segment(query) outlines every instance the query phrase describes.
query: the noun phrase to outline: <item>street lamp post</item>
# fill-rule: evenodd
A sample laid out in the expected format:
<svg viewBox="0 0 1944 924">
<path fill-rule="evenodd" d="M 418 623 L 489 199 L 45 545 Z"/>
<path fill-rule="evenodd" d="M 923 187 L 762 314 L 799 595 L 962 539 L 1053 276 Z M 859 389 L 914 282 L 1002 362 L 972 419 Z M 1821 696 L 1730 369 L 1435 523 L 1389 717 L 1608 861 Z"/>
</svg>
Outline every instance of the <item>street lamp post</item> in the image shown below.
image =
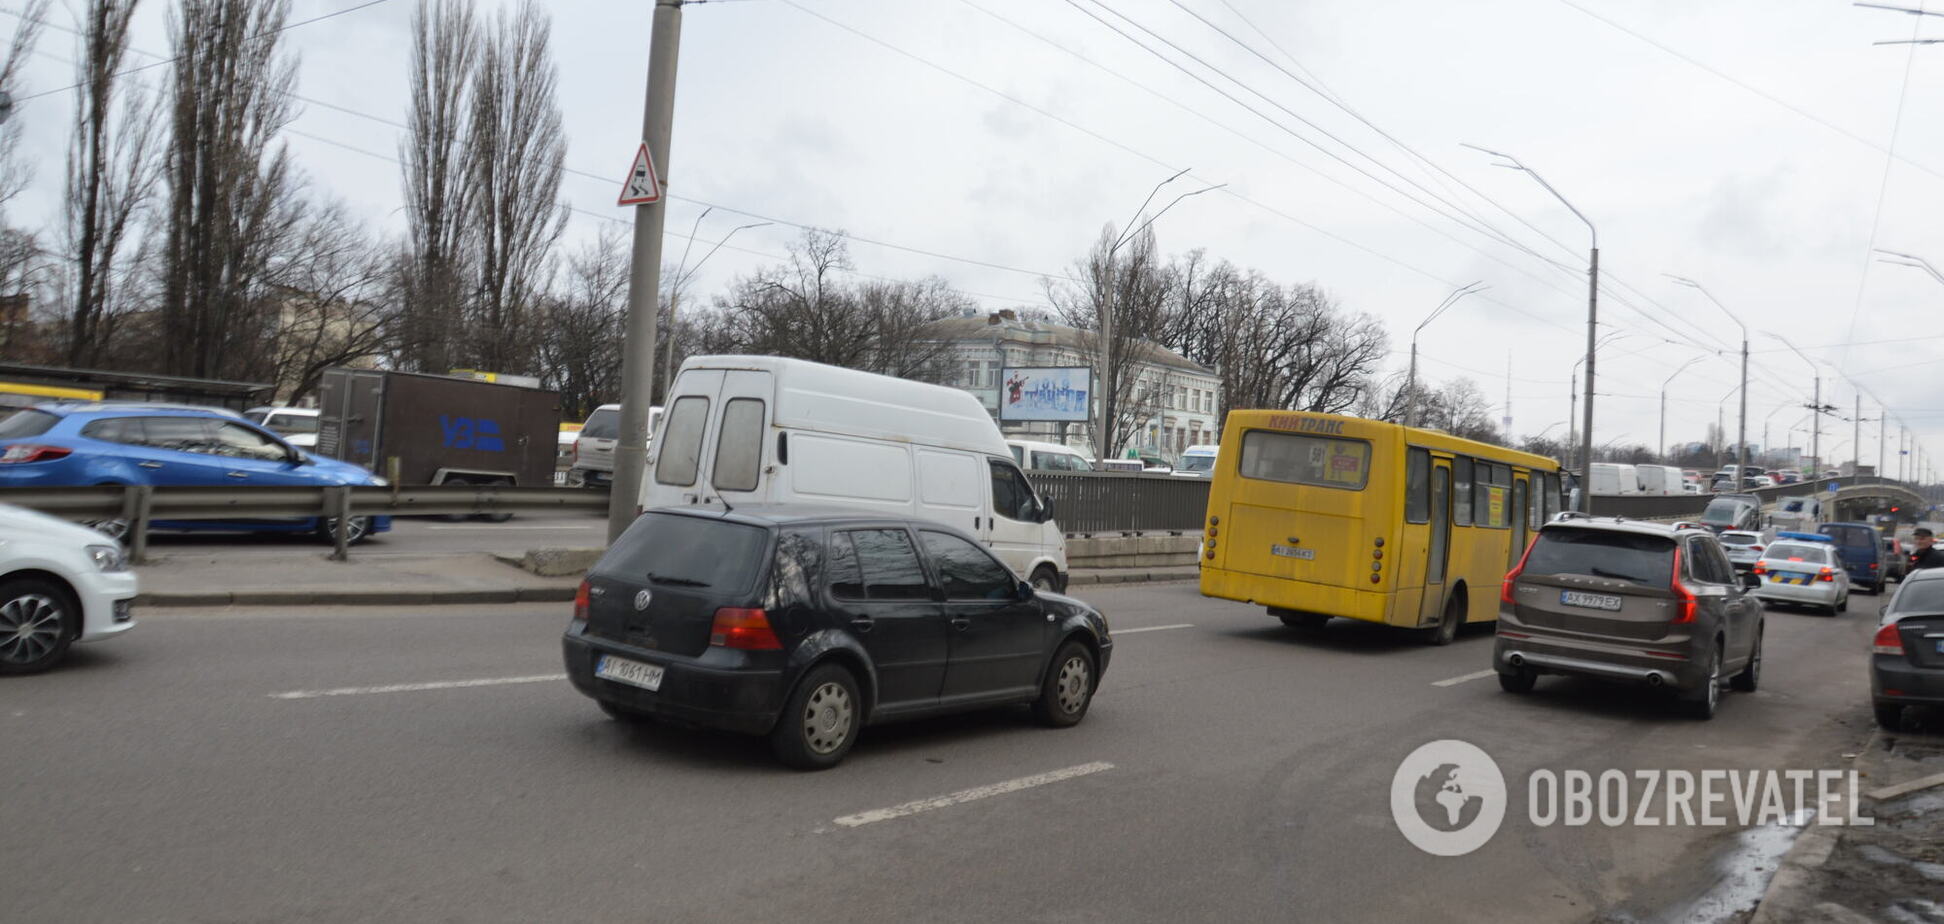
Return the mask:
<svg viewBox="0 0 1944 924">
<path fill-rule="evenodd" d="M 1518 170 L 1530 176 L 1588 227 L 1591 239 L 1588 275 L 1589 285 L 1585 364 L 1585 385 L 1586 399 L 1583 414 L 1583 431 L 1580 435 L 1584 464 L 1590 465 L 1592 459 L 1597 325 L 1597 300 L 1599 273 L 1599 254 L 1597 229 L 1591 221 L 1540 175 L 1511 155 L 1468 144 L 1464 146 L 1510 162 L 1497 165 Z M 1591 491 L 1583 491 L 1581 495 L 1581 511 L 1591 513 Z"/>
<path fill-rule="evenodd" d="M 1218 184 L 1181 194 L 1144 222 L 1140 218 L 1162 188 L 1189 172 L 1190 168 L 1184 168 L 1155 186 L 1127 224 L 1126 228 L 1111 245 L 1107 254 L 1102 304 L 1099 314 L 1101 345 L 1101 381 L 1096 388 L 1099 411 L 1099 420 L 1095 443 L 1097 458 L 1113 458 L 1113 447 L 1105 444 L 1113 441 L 1111 418 L 1114 402 L 1110 399 L 1117 387 L 1114 368 L 1113 301 L 1117 286 L 1115 260 L 1118 250 L 1137 237 L 1163 215 L 1184 199 L 1221 188 L 1227 184 Z"/>
<path fill-rule="evenodd" d="M 1699 362 L 1704 357 L 1694 357 L 1677 369 L 1664 382 L 1660 392 L 1659 410 L 1660 414 L 1659 425 L 1659 438 L 1658 456 L 1664 464 L 1667 460 L 1665 449 L 1666 396 L 1668 388 L 1673 380 L 1682 372 Z"/>
<path fill-rule="evenodd" d="M 1418 392 L 1417 387 L 1417 340 L 1422 329 L 1465 296 L 1490 288 L 1482 285 L 1481 280 L 1453 290 L 1414 330 L 1411 339 L 1409 369 L 1407 375 L 1407 407 L 1405 415 L 1405 425 L 1415 427 L 1417 423 Z"/>
<path fill-rule="evenodd" d="M 732 229 L 726 234 L 692 267 L 687 265 L 687 259 L 699 232 L 702 221 L 714 210 L 712 206 L 705 209 L 696 219 L 674 276 L 670 291 L 668 327 L 665 339 L 665 358 L 662 364 L 662 392 L 665 400 L 672 386 L 676 344 L 676 324 L 680 301 L 688 283 L 695 273 L 738 232 L 771 225 L 771 221 L 745 224 Z"/>
<path fill-rule="evenodd" d="M 1696 289 L 1734 321 L 1742 331 L 1741 358 L 1741 393 L 1738 432 L 1738 456 L 1736 481 L 1738 490 L 1746 475 L 1747 461 L 1746 429 L 1747 419 L 1747 390 L 1749 355 L 1748 329 L 1742 321 L 1698 282 L 1683 277 L 1668 275 L 1675 283 Z"/>
</svg>

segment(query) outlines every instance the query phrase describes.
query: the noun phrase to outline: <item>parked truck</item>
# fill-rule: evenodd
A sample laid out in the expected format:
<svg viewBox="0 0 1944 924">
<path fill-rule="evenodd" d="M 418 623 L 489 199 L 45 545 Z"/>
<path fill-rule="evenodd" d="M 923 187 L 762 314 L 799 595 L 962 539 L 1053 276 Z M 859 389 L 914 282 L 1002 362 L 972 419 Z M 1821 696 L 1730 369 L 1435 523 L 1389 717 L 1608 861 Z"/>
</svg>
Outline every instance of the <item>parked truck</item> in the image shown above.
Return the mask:
<svg viewBox="0 0 1944 924">
<path fill-rule="evenodd" d="M 315 451 L 318 455 L 353 462 L 404 484 L 499 484 L 523 486 L 552 486 L 556 462 L 562 404 L 556 391 L 452 376 L 334 367 L 324 372 L 319 388 L 321 414 Z"/>
</svg>

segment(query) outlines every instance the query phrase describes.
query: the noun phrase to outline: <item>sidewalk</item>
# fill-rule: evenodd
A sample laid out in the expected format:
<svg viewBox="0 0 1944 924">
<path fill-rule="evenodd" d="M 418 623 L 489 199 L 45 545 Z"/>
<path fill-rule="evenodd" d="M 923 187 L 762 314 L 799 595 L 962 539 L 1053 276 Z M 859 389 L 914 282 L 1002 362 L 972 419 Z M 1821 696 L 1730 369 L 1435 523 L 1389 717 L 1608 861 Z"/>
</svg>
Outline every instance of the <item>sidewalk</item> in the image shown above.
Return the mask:
<svg viewBox="0 0 1944 924">
<path fill-rule="evenodd" d="M 578 568 L 563 576 L 546 577 L 525 570 L 490 553 L 401 554 L 353 554 L 350 563 L 330 561 L 326 552 L 293 549 L 289 555 L 226 555 L 207 553 L 164 553 L 137 569 L 143 591 L 136 604 L 145 607 L 216 607 L 232 605 L 318 605 L 481 604 L 572 601 L 581 576 Z M 1076 593 L 1094 585 L 1196 580 L 1198 570 L 1192 567 L 1101 569 L 1072 572 L 1069 582 Z"/>
<path fill-rule="evenodd" d="M 1912 726 L 1908 714 L 1904 732 L 1877 731 L 1853 764 L 1861 776 L 1861 814 L 1876 819 L 1871 827 L 1808 827 L 1784 857 L 1750 924 L 1844 924 L 1881 921 L 1944 922 L 1944 714 L 1932 709 L 1921 728 Z"/>
</svg>

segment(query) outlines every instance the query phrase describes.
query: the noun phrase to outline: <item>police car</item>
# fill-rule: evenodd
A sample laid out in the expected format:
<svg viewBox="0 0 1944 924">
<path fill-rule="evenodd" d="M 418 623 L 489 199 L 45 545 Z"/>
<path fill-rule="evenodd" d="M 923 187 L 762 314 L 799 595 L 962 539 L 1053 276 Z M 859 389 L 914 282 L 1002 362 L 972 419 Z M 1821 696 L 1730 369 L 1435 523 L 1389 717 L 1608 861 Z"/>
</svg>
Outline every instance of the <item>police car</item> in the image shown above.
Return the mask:
<svg viewBox="0 0 1944 924">
<path fill-rule="evenodd" d="M 1766 603 L 1808 606 L 1835 615 L 1846 611 L 1850 590 L 1850 582 L 1831 538 L 1823 534 L 1779 531 L 1750 569 L 1761 581 L 1752 593 Z"/>
</svg>

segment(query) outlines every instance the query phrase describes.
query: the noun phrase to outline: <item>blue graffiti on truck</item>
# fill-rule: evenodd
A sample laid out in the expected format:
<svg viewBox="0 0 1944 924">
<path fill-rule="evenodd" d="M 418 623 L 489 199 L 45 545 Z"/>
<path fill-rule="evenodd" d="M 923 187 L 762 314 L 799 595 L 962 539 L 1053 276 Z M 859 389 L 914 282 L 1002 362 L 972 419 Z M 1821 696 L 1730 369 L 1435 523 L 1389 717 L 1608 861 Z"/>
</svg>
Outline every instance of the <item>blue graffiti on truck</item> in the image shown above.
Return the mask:
<svg viewBox="0 0 1944 924">
<path fill-rule="evenodd" d="M 443 447 L 454 449 L 467 449 L 491 452 L 503 452 L 505 448 L 501 438 L 499 425 L 491 419 L 462 417 L 450 417 L 440 414 L 439 421 L 444 435 Z"/>
</svg>

